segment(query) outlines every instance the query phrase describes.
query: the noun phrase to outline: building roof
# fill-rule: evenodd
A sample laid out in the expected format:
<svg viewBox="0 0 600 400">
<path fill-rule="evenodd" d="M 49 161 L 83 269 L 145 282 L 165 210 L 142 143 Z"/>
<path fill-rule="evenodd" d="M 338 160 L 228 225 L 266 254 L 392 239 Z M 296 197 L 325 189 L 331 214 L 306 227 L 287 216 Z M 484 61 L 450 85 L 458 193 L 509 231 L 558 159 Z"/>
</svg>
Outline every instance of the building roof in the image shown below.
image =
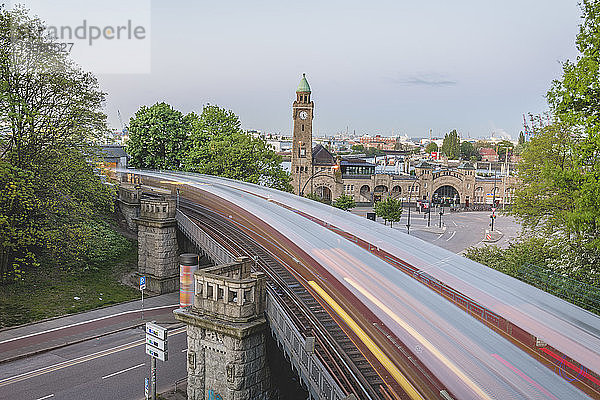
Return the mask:
<svg viewBox="0 0 600 400">
<path fill-rule="evenodd" d="M 465 169 L 474 170 L 475 168 L 472 163 L 468 162 L 462 162 L 458 167 L 458 169 Z"/>
<path fill-rule="evenodd" d="M 323 145 L 319 144 L 312 149 L 312 153 L 313 165 L 327 165 L 327 166 L 336 164 L 336 159 Z"/>
<path fill-rule="evenodd" d="M 482 155 L 498 155 L 496 151 L 492 148 L 482 148 L 480 149 L 479 150 L 479 154 Z"/>
<path fill-rule="evenodd" d="M 341 161 L 341 165 L 344 166 L 352 166 L 371 167 L 375 167 L 375 164 L 367 162 L 367 161 L 359 159 L 342 159 Z"/>
<path fill-rule="evenodd" d="M 99 156 L 104 159 L 112 159 L 124 157 L 127 157 L 127 154 L 124 149 L 124 146 L 118 145 L 102 145 L 100 147 Z"/>
<path fill-rule="evenodd" d="M 304 73 L 303 72 L 303 76 L 300 82 L 296 91 L 297 93 L 302 92 L 306 92 L 310 93 L 311 91 L 310 87 Z"/>
<path fill-rule="evenodd" d="M 432 169 L 433 167 L 433 165 L 425 161 L 421 161 L 420 163 L 415 166 L 415 168 L 421 168 Z"/>
</svg>

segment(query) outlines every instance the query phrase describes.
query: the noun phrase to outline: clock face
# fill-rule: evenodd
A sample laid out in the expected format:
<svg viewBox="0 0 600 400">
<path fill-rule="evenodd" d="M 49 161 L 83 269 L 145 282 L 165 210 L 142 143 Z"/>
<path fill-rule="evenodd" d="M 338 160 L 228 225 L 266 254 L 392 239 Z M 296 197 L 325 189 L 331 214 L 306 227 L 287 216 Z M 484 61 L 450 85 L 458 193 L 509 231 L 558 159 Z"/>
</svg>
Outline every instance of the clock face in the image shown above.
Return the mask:
<svg viewBox="0 0 600 400">
<path fill-rule="evenodd" d="M 299 115 L 302 120 L 303 120 L 307 119 L 308 115 L 309 114 L 305 111 L 301 111 Z"/>
</svg>

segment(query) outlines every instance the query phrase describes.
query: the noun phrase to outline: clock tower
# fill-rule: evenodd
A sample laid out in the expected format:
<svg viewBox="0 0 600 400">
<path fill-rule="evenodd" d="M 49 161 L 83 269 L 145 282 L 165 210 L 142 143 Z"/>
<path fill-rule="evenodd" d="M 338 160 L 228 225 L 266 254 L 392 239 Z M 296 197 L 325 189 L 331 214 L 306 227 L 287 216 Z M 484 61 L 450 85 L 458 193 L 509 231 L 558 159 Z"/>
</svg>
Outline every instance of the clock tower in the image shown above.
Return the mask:
<svg viewBox="0 0 600 400">
<path fill-rule="evenodd" d="M 296 99 L 293 103 L 293 138 L 291 166 L 292 185 L 296 194 L 304 194 L 312 192 L 312 181 L 307 183 L 313 173 L 312 146 L 312 126 L 314 103 L 310 100 L 311 90 L 304 73 L 296 92 Z"/>
</svg>

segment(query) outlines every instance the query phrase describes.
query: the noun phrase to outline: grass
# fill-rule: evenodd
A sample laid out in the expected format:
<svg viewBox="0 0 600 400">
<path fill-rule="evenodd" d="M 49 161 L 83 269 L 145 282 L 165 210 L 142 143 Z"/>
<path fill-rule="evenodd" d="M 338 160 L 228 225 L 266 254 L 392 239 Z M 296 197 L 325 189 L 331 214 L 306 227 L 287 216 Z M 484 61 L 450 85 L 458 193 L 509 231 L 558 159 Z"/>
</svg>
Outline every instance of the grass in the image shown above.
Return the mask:
<svg viewBox="0 0 600 400">
<path fill-rule="evenodd" d="M 135 242 L 128 240 L 129 245 L 124 249 L 116 260 L 105 267 L 95 270 L 82 272 L 75 274 L 67 272 L 55 267 L 43 266 L 35 270 L 27 271 L 25 280 L 0 285 L 0 328 L 23 324 L 47 318 L 80 312 L 135 299 L 139 297 L 139 291 L 135 288 L 124 285 L 120 282 L 123 275 L 135 270 L 136 266 L 137 254 Z"/>
</svg>

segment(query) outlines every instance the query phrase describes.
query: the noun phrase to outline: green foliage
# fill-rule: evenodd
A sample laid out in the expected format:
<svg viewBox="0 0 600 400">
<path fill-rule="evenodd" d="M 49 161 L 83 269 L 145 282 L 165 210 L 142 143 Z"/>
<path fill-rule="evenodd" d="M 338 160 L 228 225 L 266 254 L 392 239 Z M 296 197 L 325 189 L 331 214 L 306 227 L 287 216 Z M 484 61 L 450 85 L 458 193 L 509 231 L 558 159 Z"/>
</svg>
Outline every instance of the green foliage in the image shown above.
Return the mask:
<svg viewBox="0 0 600 400">
<path fill-rule="evenodd" d="M 513 206 L 511 212 L 523 222 L 526 229 L 533 231 L 541 229 L 547 233 L 567 229 L 569 222 L 578 214 L 573 197 L 579 190 L 582 176 L 574 170 L 574 162 L 572 150 L 573 142 L 568 127 L 563 124 L 556 124 L 543 129 L 529 141 L 522 154 L 522 159 L 518 166 L 519 179 L 521 183 L 516 192 Z M 583 229 L 575 229 L 581 232 Z"/>
<path fill-rule="evenodd" d="M 433 152 L 437 152 L 438 150 L 438 145 L 434 142 L 429 142 L 425 148 L 425 152 L 429 154 Z"/>
<path fill-rule="evenodd" d="M 37 266 L 44 259 L 52 258 L 62 267 L 82 266 L 74 259 L 85 251 L 79 249 L 84 241 L 80 227 L 102 218 L 113 206 L 114 190 L 104 184 L 94 171 L 93 163 L 96 158 L 96 149 L 90 144 L 106 130 L 102 104 L 105 94 L 99 91 L 96 78 L 91 74 L 84 72 L 53 45 L 52 39 L 45 36 L 42 22 L 28 16 L 24 9 L 17 7 L 12 12 L 0 8 L 0 157 L 0 183 L 2 190 L 0 197 L 0 224 L 3 233 L 0 242 L 0 281 L 20 279 L 26 269 Z M 63 252 L 76 244 L 79 239 L 77 250 Z M 96 244 L 85 242 L 90 250 Z"/>
<path fill-rule="evenodd" d="M 304 197 L 309 199 L 323 203 L 326 203 L 326 201 L 320 196 L 316 194 L 311 192 L 312 193 L 304 194 Z"/>
<path fill-rule="evenodd" d="M 563 65 L 563 79 L 555 80 L 547 96 L 554 116 L 561 122 L 553 129 L 568 130 L 567 147 L 564 151 L 569 164 L 560 169 L 555 185 L 562 189 L 564 196 L 570 196 L 572 205 L 570 210 L 561 213 L 559 217 L 565 224 L 564 229 L 569 233 L 574 233 L 578 239 L 600 250 L 600 67 L 600 1 L 584 0 L 580 3 L 584 18 L 575 42 L 580 54 L 575 62 L 566 61 Z M 530 142 L 524 153 L 529 152 Z"/>
<path fill-rule="evenodd" d="M 600 292 L 596 291 L 594 295 L 597 303 L 594 307 L 589 307 L 589 293 L 582 293 L 582 284 L 598 288 L 600 281 L 600 253 L 593 249 L 582 248 L 562 239 L 559 234 L 548 237 L 534 236 L 529 235 L 511 243 L 508 248 L 502 249 L 496 246 L 472 247 L 465 251 L 466 257 L 521 280 L 596 312 L 600 311 L 597 307 L 600 303 Z M 577 294 L 582 294 L 580 299 Z"/>
<path fill-rule="evenodd" d="M 143 105 L 130 122 L 130 139 L 127 150 L 132 157 L 132 166 L 144 168 L 183 170 L 225 177 L 263 185 L 286 191 L 292 191 L 291 178 L 281 167 L 282 158 L 271 149 L 263 138 L 256 138 L 242 131 L 239 119 L 233 112 L 213 105 L 206 105 L 199 116 L 194 113 L 185 115 L 164 103 L 158 103 L 148 108 Z"/>
<path fill-rule="evenodd" d="M 365 147 L 361 144 L 356 144 L 351 146 L 352 153 L 357 154 L 364 154 L 365 150 Z"/>
<path fill-rule="evenodd" d="M 475 149 L 472 143 L 467 141 L 463 141 L 460 145 L 460 158 L 464 160 L 470 160 L 477 159 L 479 156 L 478 152 Z"/>
<path fill-rule="evenodd" d="M 92 152 L 90 143 L 106 131 L 105 115 L 101 112 L 105 94 L 99 90 L 96 78 L 91 74 L 83 71 L 67 58 L 54 43 L 52 39 L 44 35 L 43 23 L 39 20 L 28 16 L 25 8 L 15 7 L 13 11 L 0 10 L 0 157 L 17 167 L 33 170 L 44 166 L 49 158 L 53 158 L 65 150 L 77 151 L 90 156 Z"/>
<path fill-rule="evenodd" d="M 7 282 L 0 286 L 0 328 L 22 324 L 46 318 L 83 311 L 139 298 L 139 290 L 119 283 L 124 275 L 135 270 L 137 261 L 135 242 L 125 240 L 125 246 L 117 245 L 118 250 L 113 253 L 112 261 L 101 268 L 89 270 L 79 273 L 57 268 L 47 264 L 28 271 L 25 280 Z M 104 243 L 109 248 L 108 243 Z"/>
<path fill-rule="evenodd" d="M 127 144 L 127 152 L 131 157 L 131 165 L 138 168 L 171 169 L 180 169 L 184 159 L 191 127 L 191 121 L 194 117 L 187 117 L 164 102 L 155 104 L 149 107 L 142 106 L 131 119 L 129 125 L 129 140 Z"/>
<path fill-rule="evenodd" d="M 499 156 L 499 160 L 501 161 L 505 161 L 505 157 L 510 155 L 514 146 L 515 145 L 511 142 L 506 140 L 503 140 L 496 145 L 495 148 L 496 151 Z"/>
<path fill-rule="evenodd" d="M 390 226 L 392 227 L 394 222 L 400 221 L 403 209 L 403 205 L 401 200 L 389 197 L 384 200 L 380 201 L 375 204 L 374 210 L 377 216 L 383 218 L 386 222 L 390 220 Z"/>
<path fill-rule="evenodd" d="M 262 138 L 256 138 L 242 131 L 239 119 L 233 112 L 213 105 L 206 105 L 200 117 L 190 117 L 192 127 L 189 148 L 184 161 L 185 169 L 195 172 L 220 176 L 259 184 L 286 191 L 292 191 L 289 174 L 281 167 L 282 158 L 273 151 Z"/>
<path fill-rule="evenodd" d="M 451 132 L 445 135 L 441 150 L 442 153 L 450 159 L 458 159 L 460 156 L 460 139 L 456 130 L 452 130 Z"/>
<path fill-rule="evenodd" d="M 354 199 L 352 196 L 346 194 L 342 194 L 337 198 L 334 201 L 332 205 L 335 207 L 346 211 L 357 206 Z"/>
<path fill-rule="evenodd" d="M 383 155 L 386 153 L 384 151 L 374 147 L 367 147 L 364 153 L 367 157 L 371 157 Z"/>
<path fill-rule="evenodd" d="M 37 266 L 36 248 L 41 244 L 41 232 L 35 221 L 43 216 L 40 202 L 35 195 L 35 190 L 31 174 L 0 160 L 0 230 L 2 234 L 0 238 L 0 281 L 22 278 L 22 269 L 29 266 Z"/>
</svg>

